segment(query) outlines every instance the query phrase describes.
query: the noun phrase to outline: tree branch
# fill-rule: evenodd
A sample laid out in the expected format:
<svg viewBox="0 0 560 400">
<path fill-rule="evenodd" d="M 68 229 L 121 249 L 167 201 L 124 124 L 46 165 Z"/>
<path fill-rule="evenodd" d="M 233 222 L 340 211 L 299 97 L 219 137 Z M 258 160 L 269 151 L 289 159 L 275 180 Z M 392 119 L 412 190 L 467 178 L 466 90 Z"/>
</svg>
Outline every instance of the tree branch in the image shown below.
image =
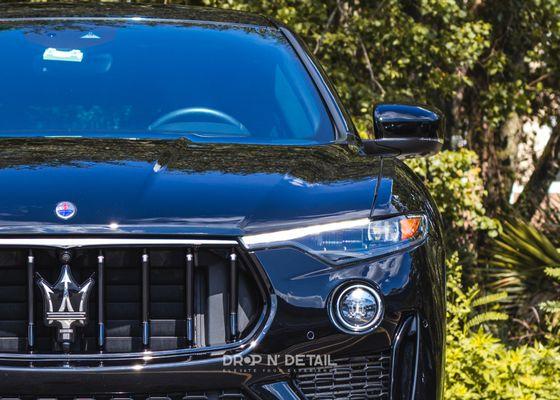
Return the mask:
<svg viewBox="0 0 560 400">
<path fill-rule="evenodd" d="M 381 93 L 383 97 L 386 92 L 380 82 L 376 79 L 372 63 L 368 53 L 367 48 L 359 32 L 353 27 L 348 25 L 348 9 L 345 10 L 340 0 L 337 1 L 337 6 L 341 16 L 341 20 L 346 31 L 351 34 L 356 36 L 358 40 L 360 47 L 361 51 L 363 54 L 366 68 L 368 72 L 371 84 L 372 92 L 375 93 L 378 89 Z M 377 8 L 381 7 L 384 2 L 380 2 Z M 347 8 L 350 6 L 346 3 Z"/>
<path fill-rule="evenodd" d="M 371 83 L 372 83 L 372 89 L 375 93 L 375 86 L 379 89 L 383 97 L 385 95 L 386 91 L 377 79 L 376 79 L 371 61 L 368 54 L 367 49 L 360 35 L 358 35 L 358 38 L 362 52 L 364 56 L 366 68 L 368 71 Z"/>
<path fill-rule="evenodd" d="M 337 0 L 337 6 L 334 8 L 329 16 L 324 30 L 317 40 L 315 47 L 313 50 L 313 54 L 316 56 L 324 39 L 326 32 L 328 32 L 334 20 L 334 18 L 339 9 L 339 4 L 340 0 Z"/>
<path fill-rule="evenodd" d="M 542 75 L 538 78 L 532 81 L 526 86 L 531 87 L 532 87 L 538 83 L 546 79 L 551 76 L 551 73 L 549 72 L 547 73 Z"/>
<path fill-rule="evenodd" d="M 516 208 L 525 219 L 530 220 L 538 209 L 540 205 L 547 195 L 548 189 L 560 171 L 560 123 L 557 123 L 552 130 L 550 138 L 544 150 L 542 155 L 538 161 L 534 171 L 515 204 Z"/>
</svg>

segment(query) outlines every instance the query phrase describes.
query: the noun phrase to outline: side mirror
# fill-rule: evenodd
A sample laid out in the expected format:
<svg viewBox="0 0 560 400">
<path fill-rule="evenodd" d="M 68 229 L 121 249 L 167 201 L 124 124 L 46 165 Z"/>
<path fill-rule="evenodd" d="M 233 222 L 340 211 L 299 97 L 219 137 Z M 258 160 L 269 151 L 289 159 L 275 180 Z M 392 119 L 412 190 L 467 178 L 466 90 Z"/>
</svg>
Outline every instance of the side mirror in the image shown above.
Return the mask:
<svg viewBox="0 0 560 400">
<path fill-rule="evenodd" d="M 388 156 L 413 157 L 431 155 L 436 153 L 442 148 L 444 137 L 444 116 L 439 110 L 422 105 L 390 104 L 381 103 L 374 107 L 374 130 L 375 140 L 363 140 L 363 147 L 366 154 Z"/>
</svg>

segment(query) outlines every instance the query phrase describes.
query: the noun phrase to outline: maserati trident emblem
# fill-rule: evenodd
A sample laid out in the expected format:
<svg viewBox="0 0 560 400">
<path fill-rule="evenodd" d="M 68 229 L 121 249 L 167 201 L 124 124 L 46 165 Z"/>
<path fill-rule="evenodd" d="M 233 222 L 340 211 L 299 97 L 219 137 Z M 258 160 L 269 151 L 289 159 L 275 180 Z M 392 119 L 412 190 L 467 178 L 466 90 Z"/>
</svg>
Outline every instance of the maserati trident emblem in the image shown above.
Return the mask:
<svg viewBox="0 0 560 400">
<path fill-rule="evenodd" d="M 72 203 L 67 201 L 62 201 L 57 204 L 55 208 L 55 214 L 60 218 L 64 220 L 66 220 L 70 219 L 76 215 L 77 210 L 76 206 Z"/>
<path fill-rule="evenodd" d="M 37 273 L 37 283 L 43 296 L 45 324 L 50 327 L 57 327 L 57 338 L 58 342 L 62 343 L 64 351 L 68 351 L 71 343 L 74 342 L 75 334 L 75 328 L 86 326 L 88 319 L 88 298 L 94 284 L 93 275 L 80 286 L 76 282 L 72 275 L 69 264 L 62 265 L 60 276 L 54 285 L 49 284 L 42 276 Z"/>
</svg>

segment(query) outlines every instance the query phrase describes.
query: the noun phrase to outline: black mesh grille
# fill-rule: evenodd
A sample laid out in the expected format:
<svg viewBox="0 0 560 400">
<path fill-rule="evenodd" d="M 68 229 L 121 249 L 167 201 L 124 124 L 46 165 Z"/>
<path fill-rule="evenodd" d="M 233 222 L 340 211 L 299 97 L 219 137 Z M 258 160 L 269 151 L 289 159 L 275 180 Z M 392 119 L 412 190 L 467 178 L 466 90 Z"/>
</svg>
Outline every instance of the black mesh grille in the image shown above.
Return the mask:
<svg viewBox="0 0 560 400">
<path fill-rule="evenodd" d="M 158 351 L 231 345 L 241 340 L 252 330 L 262 314 L 264 299 L 254 275 L 240 248 L 227 245 L 166 247 L 162 245 L 155 247 L 87 247 L 72 249 L 70 265 L 75 280 L 80 284 L 94 274 L 96 282 L 89 299 L 89 322 L 85 328 L 76 328 L 76 336 L 70 354 L 120 353 L 139 352 L 145 350 Z M 33 270 L 52 284 L 57 280 L 61 270 L 61 250 L 54 248 L 10 248 L 0 247 L 0 353 L 16 353 L 55 354 L 64 351 L 56 339 L 56 329 L 43 325 L 43 297 L 35 283 L 33 297 L 28 296 L 29 273 L 27 265 L 30 253 L 33 259 Z M 99 265 L 100 254 L 103 260 L 103 303 L 100 311 L 98 286 L 100 282 Z M 30 350 L 29 339 L 29 304 L 33 304 L 32 314 L 35 324 L 33 335 L 34 345 Z M 192 292 L 192 329 L 187 322 L 189 291 Z M 231 322 L 232 298 L 237 300 L 234 329 Z M 103 310 L 103 348 L 100 344 L 99 318 Z M 143 258 L 147 254 L 149 261 L 147 274 L 143 275 Z M 192 276 L 188 272 L 187 255 L 192 255 Z M 234 290 L 231 285 L 233 269 L 237 277 Z M 231 289 L 237 292 L 233 298 L 230 294 Z M 148 329 L 143 329 L 147 320 Z"/>
<path fill-rule="evenodd" d="M 376 399 L 388 400 L 390 387 L 390 352 L 382 352 L 369 356 L 333 359 L 332 361 L 336 366 L 327 368 L 321 367 L 306 368 L 299 371 L 296 376 L 296 383 L 308 399 L 334 400 L 345 399 L 359 400 Z"/>
</svg>

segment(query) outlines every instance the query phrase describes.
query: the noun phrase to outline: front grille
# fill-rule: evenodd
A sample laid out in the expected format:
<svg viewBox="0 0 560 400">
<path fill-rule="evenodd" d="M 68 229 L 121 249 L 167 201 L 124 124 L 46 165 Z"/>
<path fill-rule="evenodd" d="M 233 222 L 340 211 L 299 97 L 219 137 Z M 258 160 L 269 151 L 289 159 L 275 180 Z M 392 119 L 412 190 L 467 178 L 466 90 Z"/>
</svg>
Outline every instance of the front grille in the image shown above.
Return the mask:
<svg viewBox="0 0 560 400">
<path fill-rule="evenodd" d="M 202 350 L 233 347 L 246 338 L 263 316 L 265 298 L 249 260 L 235 242 L 223 241 L 194 242 L 175 240 L 164 241 L 158 240 L 120 241 L 82 241 L 58 239 L 44 243 L 38 240 L 3 239 L 0 243 L 0 354 L 78 354 L 105 355 L 151 351 L 169 354 L 182 349 Z M 64 257 L 70 257 L 69 265 L 76 282 L 80 285 L 92 275 L 95 282 L 88 301 L 89 324 L 82 328 L 76 328 L 72 344 L 62 346 L 55 328 L 47 327 L 44 321 L 44 300 L 36 282 L 39 275 L 52 285 L 56 282 L 65 261 Z M 66 242 L 72 247 L 64 249 Z"/>
<path fill-rule="evenodd" d="M 247 398 L 243 393 L 238 390 L 221 390 L 219 391 L 189 392 L 183 393 L 161 394 L 154 395 L 124 394 L 113 395 L 111 394 L 99 394 L 91 396 L 78 395 L 74 396 L 44 396 L 40 397 L 34 396 L 0 396 L 0 400 L 60 400 L 142 400 L 246 400 Z"/>
<path fill-rule="evenodd" d="M 344 399 L 361 400 L 377 399 L 388 400 L 390 387 L 390 352 L 381 352 L 373 355 L 348 358 L 331 359 L 336 366 L 306 368 L 297 372 L 295 379 L 296 383 L 307 399 L 336 400 Z"/>
</svg>

